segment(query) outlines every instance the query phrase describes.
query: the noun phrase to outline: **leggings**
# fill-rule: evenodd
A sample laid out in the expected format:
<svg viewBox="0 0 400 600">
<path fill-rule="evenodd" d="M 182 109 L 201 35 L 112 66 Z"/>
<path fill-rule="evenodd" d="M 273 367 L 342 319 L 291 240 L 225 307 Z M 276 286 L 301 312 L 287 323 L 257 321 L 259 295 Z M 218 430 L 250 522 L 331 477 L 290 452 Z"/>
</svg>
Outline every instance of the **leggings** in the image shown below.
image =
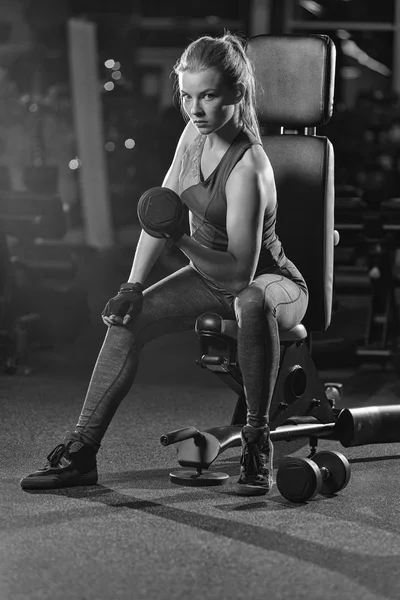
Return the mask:
<svg viewBox="0 0 400 600">
<path fill-rule="evenodd" d="M 242 372 L 248 409 L 248 424 L 258 427 L 268 424 L 268 412 L 279 365 L 280 347 L 278 329 L 290 329 L 300 322 L 307 308 L 307 290 L 281 273 L 269 273 L 255 278 L 250 286 L 241 292 L 236 298 L 224 291 L 212 287 L 190 264 L 146 289 L 141 312 L 132 318 L 128 326 L 113 326 L 108 329 L 94 368 L 80 416 L 74 433 L 68 433 L 66 439 L 76 439 L 98 450 L 104 435 L 118 407 L 131 388 L 137 371 L 140 351 L 144 344 L 164 334 L 193 330 L 197 317 L 204 312 L 215 312 L 225 319 L 236 319 L 238 323 L 238 360 Z M 300 275 L 293 265 L 294 273 Z"/>
</svg>

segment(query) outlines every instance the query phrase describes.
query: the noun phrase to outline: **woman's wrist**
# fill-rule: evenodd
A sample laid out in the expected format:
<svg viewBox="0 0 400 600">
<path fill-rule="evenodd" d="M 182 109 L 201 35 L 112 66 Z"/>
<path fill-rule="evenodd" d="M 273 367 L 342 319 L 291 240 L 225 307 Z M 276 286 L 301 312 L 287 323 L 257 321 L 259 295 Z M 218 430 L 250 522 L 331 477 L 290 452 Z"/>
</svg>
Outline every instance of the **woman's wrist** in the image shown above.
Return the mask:
<svg viewBox="0 0 400 600">
<path fill-rule="evenodd" d="M 137 280 L 133 280 L 129 279 L 128 281 L 122 284 L 121 283 L 120 289 L 130 289 L 134 290 L 134 289 L 138 290 L 143 291 L 144 288 L 143 283 Z"/>
</svg>

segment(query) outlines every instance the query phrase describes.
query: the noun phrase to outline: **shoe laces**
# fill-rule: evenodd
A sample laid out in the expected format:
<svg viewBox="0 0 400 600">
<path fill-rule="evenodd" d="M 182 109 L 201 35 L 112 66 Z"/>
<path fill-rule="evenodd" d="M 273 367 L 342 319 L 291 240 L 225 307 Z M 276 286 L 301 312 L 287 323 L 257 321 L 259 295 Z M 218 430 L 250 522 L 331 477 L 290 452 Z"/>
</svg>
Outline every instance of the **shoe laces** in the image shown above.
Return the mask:
<svg viewBox="0 0 400 600">
<path fill-rule="evenodd" d="M 55 467 L 60 463 L 61 459 L 65 454 L 66 452 L 66 448 L 65 444 L 59 444 L 53 449 L 47 457 L 48 462 L 51 467 Z"/>
</svg>

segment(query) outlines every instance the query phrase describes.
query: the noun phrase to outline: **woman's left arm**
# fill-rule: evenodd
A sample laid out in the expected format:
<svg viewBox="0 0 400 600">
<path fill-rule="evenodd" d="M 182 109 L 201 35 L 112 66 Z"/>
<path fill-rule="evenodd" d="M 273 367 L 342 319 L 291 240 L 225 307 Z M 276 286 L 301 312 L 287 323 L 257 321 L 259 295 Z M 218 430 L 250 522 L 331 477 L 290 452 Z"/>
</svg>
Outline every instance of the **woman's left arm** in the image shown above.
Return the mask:
<svg viewBox="0 0 400 600">
<path fill-rule="evenodd" d="M 226 252 L 208 249 L 185 234 L 177 244 L 184 253 L 200 270 L 213 279 L 224 289 L 236 296 L 239 292 L 250 284 L 254 276 L 258 261 L 261 247 L 263 222 L 265 210 L 270 203 L 275 202 L 275 187 L 271 168 L 268 163 L 266 171 L 264 161 L 263 168 L 259 168 L 253 161 L 246 161 L 238 164 L 232 172 L 226 185 L 227 211 L 226 225 L 228 237 L 228 246 Z"/>
</svg>

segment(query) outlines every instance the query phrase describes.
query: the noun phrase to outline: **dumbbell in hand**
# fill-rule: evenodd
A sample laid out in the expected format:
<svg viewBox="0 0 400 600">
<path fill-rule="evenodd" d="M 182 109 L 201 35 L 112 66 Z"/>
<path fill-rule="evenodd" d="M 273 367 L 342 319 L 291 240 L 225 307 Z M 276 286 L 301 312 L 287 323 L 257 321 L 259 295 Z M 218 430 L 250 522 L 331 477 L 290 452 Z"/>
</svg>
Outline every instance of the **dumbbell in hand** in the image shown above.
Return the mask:
<svg viewBox="0 0 400 600">
<path fill-rule="evenodd" d="M 170 244 L 176 243 L 183 235 L 186 231 L 187 227 L 188 211 L 187 207 L 181 200 L 178 194 L 166 187 L 154 187 L 143 193 L 138 202 L 137 211 L 139 221 L 144 231 L 154 238 L 166 238 Z"/>
<path fill-rule="evenodd" d="M 312 459 L 306 458 L 288 458 L 278 469 L 276 482 L 279 492 L 288 500 L 295 503 L 300 503 L 308 501 L 320 493 L 324 495 L 331 495 L 335 494 L 346 487 L 350 479 L 351 472 L 349 463 L 346 457 L 342 453 L 331 451 L 322 451 L 315 454 Z"/>
</svg>

